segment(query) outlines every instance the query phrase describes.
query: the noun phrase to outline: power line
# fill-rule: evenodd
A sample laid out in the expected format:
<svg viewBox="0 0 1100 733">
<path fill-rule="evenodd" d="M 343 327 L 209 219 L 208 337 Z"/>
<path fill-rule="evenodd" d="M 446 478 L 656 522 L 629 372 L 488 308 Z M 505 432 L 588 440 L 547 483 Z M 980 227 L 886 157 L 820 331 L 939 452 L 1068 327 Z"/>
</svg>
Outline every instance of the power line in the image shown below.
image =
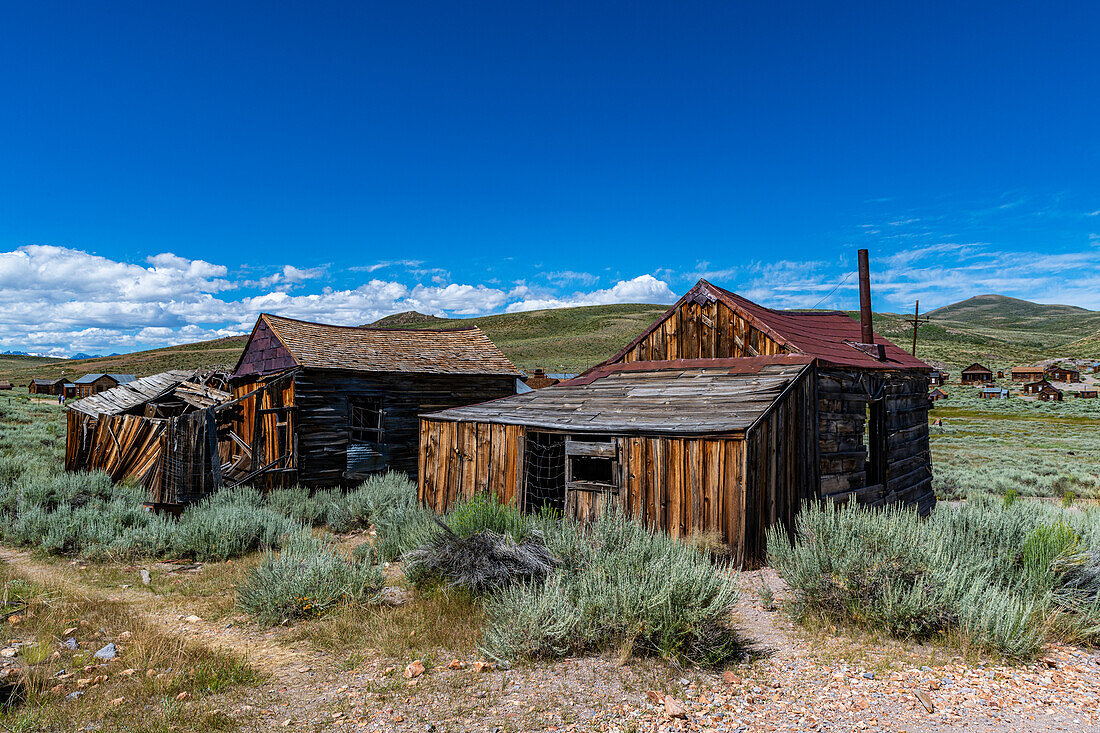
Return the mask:
<svg viewBox="0 0 1100 733">
<path fill-rule="evenodd" d="M 841 281 L 837 283 L 837 285 L 810 309 L 816 309 L 820 304 L 824 302 L 830 297 L 850 278 L 853 273 L 852 272 L 848 272 Z"/>
</svg>

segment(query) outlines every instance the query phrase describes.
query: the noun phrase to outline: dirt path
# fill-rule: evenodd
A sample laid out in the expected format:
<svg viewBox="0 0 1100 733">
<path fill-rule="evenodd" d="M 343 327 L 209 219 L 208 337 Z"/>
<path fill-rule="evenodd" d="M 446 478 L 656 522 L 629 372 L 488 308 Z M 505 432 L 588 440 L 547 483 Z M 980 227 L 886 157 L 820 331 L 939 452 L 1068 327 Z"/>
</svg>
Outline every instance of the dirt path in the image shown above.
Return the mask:
<svg viewBox="0 0 1100 733">
<path fill-rule="evenodd" d="M 723 673 L 676 669 L 656 660 L 634 660 L 622 665 L 613 655 L 528 664 L 518 668 L 475 672 L 473 656 L 452 667 L 448 659 L 426 660 L 427 672 L 411 680 L 402 676 L 405 660 L 388 660 L 367 651 L 370 641 L 364 638 L 362 659 L 352 664 L 301 644 L 289 644 L 286 629 L 267 630 L 233 621 L 189 620 L 172 600 L 137 588 L 100 588 L 89 585 L 76 569 L 36 561 L 25 552 L 0 547 L 0 560 L 27 577 L 86 597 L 120 601 L 164 633 L 243 656 L 268 676 L 264 683 L 219 702 L 247 731 L 290 730 L 436 731 L 682 731 L 870 730 L 923 732 L 955 730 L 960 726 L 996 733 L 1039 730 L 1100 731 L 1100 654 L 1071 647 L 1052 647 L 1043 661 L 1018 667 L 966 663 L 938 649 L 879 639 L 859 640 L 826 632 L 815 634 L 794 625 L 771 601 L 782 602 L 786 592 L 782 582 L 770 569 L 741 574 L 742 596 L 736 611 L 736 623 L 760 655 Z M 685 717 L 670 717 L 663 702 L 654 702 L 649 692 L 672 697 L 683 709 Z"/>
</svg>

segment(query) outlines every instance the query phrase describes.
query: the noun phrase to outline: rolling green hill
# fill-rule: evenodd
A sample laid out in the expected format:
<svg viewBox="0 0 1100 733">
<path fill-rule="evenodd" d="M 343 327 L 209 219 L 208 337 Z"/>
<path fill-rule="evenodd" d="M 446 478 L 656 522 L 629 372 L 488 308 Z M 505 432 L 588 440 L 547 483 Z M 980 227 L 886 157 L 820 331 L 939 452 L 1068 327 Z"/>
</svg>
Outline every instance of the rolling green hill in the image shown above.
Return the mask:
<svg viewBox="0 0 1100 733">
<path fill-rule="evenodd" d="M 928 322 L 920 328 L 917 355 L 931 363 L 956 370 L 977 360 L 997 369 L 1057 356 L 1100 357 L 1100 313 L 1070 306 L 1049 306 L 998 296 L 980 296 L 930 312 Z M 624 304 L 535 311 L 458 319 L 439 318 L 410 311 L 385 317 L 370 325 L 397 328 L 441 328 L 478 325 L 521 369 L 541 367 L 553 372 L 577 372 L 612 355 L 663 313 L 666 305 Z M 71 378 L 91 372 L 131 373 L 141 376 L 176 368 L 194 368 L 235 364 L 247 337 L 239 336 L 118 356 L 83 360 L 54 360 L 41 357 L 0 356 L 0 378 L 24 383 L 32 377 L 66 376 Z M 875 330 L 904 348 L 910 348 L 912 336 L 911 315 L 883 313 L 875 314 Z"/>
</svg>

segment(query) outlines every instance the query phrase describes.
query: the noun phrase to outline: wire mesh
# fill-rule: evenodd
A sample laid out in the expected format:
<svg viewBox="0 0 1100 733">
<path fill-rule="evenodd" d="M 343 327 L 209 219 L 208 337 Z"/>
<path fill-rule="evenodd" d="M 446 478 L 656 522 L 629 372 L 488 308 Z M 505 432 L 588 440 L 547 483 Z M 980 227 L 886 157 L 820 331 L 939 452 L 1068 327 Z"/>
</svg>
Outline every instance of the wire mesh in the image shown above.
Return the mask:
<svg viewBox="0 0 1100 733">
<path fill-rule="evenodd" d="M 526 503 L 528 510 L 537 511 L 544 507 L 564 511 L 566 478 L 565 463 L 565 443 L 564 436 L 544 433 L 529 433 L 526 442 L 525 471 Z"/>
</svg>

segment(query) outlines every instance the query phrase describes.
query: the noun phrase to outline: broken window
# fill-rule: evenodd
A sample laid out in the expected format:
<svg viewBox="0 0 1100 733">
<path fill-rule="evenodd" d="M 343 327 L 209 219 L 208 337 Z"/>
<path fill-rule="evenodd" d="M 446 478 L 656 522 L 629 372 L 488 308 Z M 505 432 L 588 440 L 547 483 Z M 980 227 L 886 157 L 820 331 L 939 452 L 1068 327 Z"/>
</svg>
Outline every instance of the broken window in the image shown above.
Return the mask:
<svg viewBox="0 0 1100 733">
<path fill-rule="evenodd" d="M 614 489 L 617 485 L 617 453 L 615 444 L 610 437 L 596 436 L 587 436 L 580 438 L 571 438 L 566 441 L 566 454 L 568 461 L 567 484 L 578 484 L 592 488 L 605 488 Z"/>
<path fill-rule="evenodd" d="M 887 448 L 885 418 L 885 398 L 870 399 L 866 404 L 864 428 L 864 445 L 866 449 L 865 472 L 865 486 L 885 484 L 887 476 Z"/>
<path fill-rule="evenodd" d="M 356 397 L 349 400 L 350 413 L 349 434 L 350 441 L 354 443 L 383 443 L 383 411 L 380 398 L 374 397 Z"/>
</svg>

